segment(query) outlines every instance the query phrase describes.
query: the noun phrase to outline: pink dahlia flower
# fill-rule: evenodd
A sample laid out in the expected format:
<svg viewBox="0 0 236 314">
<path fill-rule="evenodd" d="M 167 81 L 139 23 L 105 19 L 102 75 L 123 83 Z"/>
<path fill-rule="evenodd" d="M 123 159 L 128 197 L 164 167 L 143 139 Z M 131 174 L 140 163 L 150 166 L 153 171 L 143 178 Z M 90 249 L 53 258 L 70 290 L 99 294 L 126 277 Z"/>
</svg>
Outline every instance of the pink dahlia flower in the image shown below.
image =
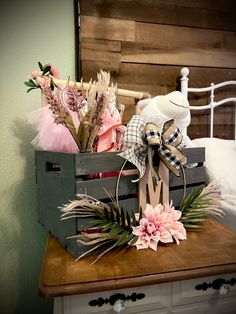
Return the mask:
<svg viewBox="0 0 236 314">
<path fill-rule="evenodd" d="M 133 234 L 139 237 L 135 244 L 138 249 L 150 248 L 156 251 L 157 249 L 158 242 L 168 243 L 173 242 L 173 238 L 178 245 L 180 240 L 186 239 L 186 231 L 182 223 L 178 221 L 181 216 L 181 212 L 174 209 L 171 204 L 164 204 L 166 205 L 159 204 L 154 208 L 148 203 L 144 212 L 144 217 L 139 221 L 140 225 L 133 228 Z"/>
</svg>

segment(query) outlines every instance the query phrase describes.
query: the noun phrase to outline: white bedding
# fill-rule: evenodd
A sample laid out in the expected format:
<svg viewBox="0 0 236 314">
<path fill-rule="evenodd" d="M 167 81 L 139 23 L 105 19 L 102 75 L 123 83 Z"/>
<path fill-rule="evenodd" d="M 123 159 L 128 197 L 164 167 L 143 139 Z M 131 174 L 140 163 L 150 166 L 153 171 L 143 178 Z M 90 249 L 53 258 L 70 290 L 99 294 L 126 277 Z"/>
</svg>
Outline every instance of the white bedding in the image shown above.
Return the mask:
<svg viewBox="0 0 236 314">
<path fill-rule="evenodd" d="M 205 147 L 206 157 L 205 163 L 207 176 L 209 182 L 215 182 L 220 189 L 223 197 L 227 201 L 222 203 L 223 210 L 224 210 L 226 215 L 224 219 L 224 223 L 236 231 L 236 140 L 226 140 L 215 138 L 200 138 L 192 141 L 193 146 L 198 147 Z"/>
</svg>

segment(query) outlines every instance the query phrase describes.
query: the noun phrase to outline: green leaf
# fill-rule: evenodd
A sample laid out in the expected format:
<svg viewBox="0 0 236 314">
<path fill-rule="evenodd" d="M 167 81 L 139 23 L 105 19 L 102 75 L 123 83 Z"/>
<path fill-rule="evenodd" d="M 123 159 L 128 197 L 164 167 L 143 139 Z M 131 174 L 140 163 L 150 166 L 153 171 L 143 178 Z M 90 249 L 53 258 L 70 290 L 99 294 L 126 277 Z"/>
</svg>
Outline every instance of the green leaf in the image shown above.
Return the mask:
<svg viewBox="0 0 236 314">
<path fill-rule="evenodd" d="M 196 223 L 201 222 L 205 220 L 205 218 L 192 218 L 191 220 L 187 220 L 187 223 Z"/>
<path fill-rule="evenodd" d="M 138 239 L 138 236 L 134 236 L 130 242 L 130 245 L 134 245 Z"/>
<path fill-rule="evenodd" d="M 103 228 L 103 230 L 104 232 L 112 228 L 114 224 L 112 223 L 107 223 Z"/>
<path fill-rule="evenodd" d="M 113 223 L 115 220 L 115 213 L 113 208 L 111 207 L 109 214 L 109 221 L 110 219 Z"/>
<path fill-rule="evenodd" d="M 27 81 L 23 83 L 28 87 L 34 87 L 38 86 L 36 85 L 30 81 Z"/>
<path fill-rule="evenodd" d="M 110 216 L 108 211 L 107 208 L 104 208 L 104 217 L 108 220 L 110 220 Z"/>
<path fill-rule="evenodd" d="M 107 221 L 102 219 L 96 219 L 89 221 L 89 224 L 93 226 L 105 226 L 107 223 Z"/>
<path fill-rule="evenodd" d="M 188 194 L 186 196 L 181 202 L 179 208 L 179 210 L 183 212 L 192 207 L 193 202 L 198 198 L 203 189 L 203 186 L 196 188 L 193 190 Z"/>
<path fill-rule="evenodd" d="M 190 228 L 195 229 L 202 228 L 202 226 L 198 224 L 184 223 L 184 227 L 190 229 Z"/>
<path fill-rule="evenodd" d="M 117 240 L 115 244 L 118 245 L 119 245 L 119 243 L 123 241 L 125 239 L 126 239 L 129 234 L 129 231 L 124 231 L 120 236 L 118 240 Z"/>
<path fill-rule="evenodd" d="M 112 234 L 118 234 L 124 231 L 123 228 L 119 227 L 121 226 L 114 225 L 114 227 L 112 227 L 109 233 Z"/>
<path fill-rule="evenodd" d="M 131 223 L 130 216 L 127 210 L 126 213 L 127 226 L 130 230 L 131 228 Z"/>
<path fill-rule="evenodd" d="M 38 85 L 31 79 L 28 81 L 30 82 L 36 87 L 38 87 Z"/>
<path fill-rule="evenodd" d="M 132 220 L 132 226 L 135 226 L 133 227 L 137 226 L 137 222 L 134 211 L 132 210 L 131 214 Z"/>
<path fill-rule="evenodd" d="M 32 87 L 28 89 L 27 92 L 28 93 L 32 90 L 36 89 L 38 88 Z"/>
<path fill-rule="evenodd" d="M 103 214 L 97 210 L 95 208 L 95 211 L 96 215 L 102 219 L 103 221 L 105 218 L 104 214 Z"/>
<path fill-rule="evenodd" d="M 126 226 L 126 223 L 124 210 L 121 206 L 121 224 L 124 226 Z"/>
<path fill-rule="evenodd" d="M 120 222 L 120 217 L 121 219 L 120 214 L 120 213 L 118 208 L 115 208 L 116 217 L 116 221 L 119 226 Z"/>
<path fill-rule="evenodd" d="M 43 70 L 43 75 L 44 75 L 50 72 L 51 66 L 49 65 L 45 65 L 44 69 Z"/>
<path fill-rule="evenodd" d="M 131 238 L 129 232 L 127 231 L 123 233 L 121 237 L 117 240 L 115 244 L 116 246 L 120 246 L 125 244 L 129 242 Z M 133 233 L 132 236 L 133 238 Z"/>
<path fill-rule="evenodd" d="M 140 205 L 139 212 L 139 222 L 142 218 L 142 209 Z"/>
<path fill-rule="evenodd" d="M 41 62 L 38 62 L 38 63 L 39 68 L 42 72 L 44 68 Z"/>
</svg>

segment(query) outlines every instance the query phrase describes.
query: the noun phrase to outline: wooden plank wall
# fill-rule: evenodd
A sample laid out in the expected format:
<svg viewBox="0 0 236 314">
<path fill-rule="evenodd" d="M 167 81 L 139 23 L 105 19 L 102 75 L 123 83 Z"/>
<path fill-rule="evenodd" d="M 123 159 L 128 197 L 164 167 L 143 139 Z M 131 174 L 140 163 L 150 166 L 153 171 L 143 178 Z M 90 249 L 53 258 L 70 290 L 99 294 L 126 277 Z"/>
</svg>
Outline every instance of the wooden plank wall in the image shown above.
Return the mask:
<svg viewBox="0 0 236 314">
<path fill-rule="evenodd" d="M 190 87 L 202 87 L 212 82 L 216 83 L 226 80 L 236 80 L 236 26 L 235 9 L 236 5 L 234 0 L 197 0 L 193 1 L 179 0 L 148 0 L 144 1 L 126 0 L 82 0 L 79 2 L 80 8 L 80 35 L 78 39 L 78 53 L 80 57 L 80 70 L 84 81 L 96 78 L 96 73 L 101 69 L 110 71 L 113 81 L 119 83 L 117 87 L 148 92 L 153 96 L 160 95 L 179 89 L 179 74 L 182 67 L 187 66 L 190 70 Z M 234 109 L 232 105 L 225 108 L 217 110 L 215 136 L 226 138 L 234 138 Z M 207 136 L 209 117 L 206 113 L 199 112 L 194 114 L 188 132 L 191 138 Z M 126 105 L 125 119 L 126 123 L 135 112 L 134 100 L 120 97 L 120 101 Z M 209 95 L 205 94 L 200 98 L 196 95 L 191 96 L 191 105 L 204 104 Z M 218 94 L 217 99 L 233 93 L 233 89 L 229 89 L 223 94 Z"/>
</svg>

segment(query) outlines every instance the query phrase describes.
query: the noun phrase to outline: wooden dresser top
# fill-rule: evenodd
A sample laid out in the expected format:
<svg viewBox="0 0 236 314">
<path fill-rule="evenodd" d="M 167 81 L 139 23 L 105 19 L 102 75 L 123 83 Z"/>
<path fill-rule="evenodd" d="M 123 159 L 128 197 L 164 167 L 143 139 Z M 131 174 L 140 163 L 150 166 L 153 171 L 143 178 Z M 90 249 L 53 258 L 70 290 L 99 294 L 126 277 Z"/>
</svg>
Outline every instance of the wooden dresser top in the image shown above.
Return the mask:
<svg viewBox="0 0 236 314">
<path fill-rule="evenodd" d="M 212 220 L 209 220 L 204 223 L 204 227 L 200 230 L 196 231 L 188 231 L 186 240 L 177 245 L 175 243 L 159 245 L 157 252 L 149 249 L 143 250 L 138 250 L 134 247 L 120 250 L 109 254 L 100 259 L 98 262 L 91 266 L 94 257 L 90 257 L 77 261 L 61 246 L 59 242 L 50 235 L 47 242 L 40 280 L 39 291 L 40 295 L 46 297 L 52 297 L 64 295 L 78 294 L 109 290 L 154 284 L 214 275 L 233 272 L 236 272 L 236 233 L 227 228 L 221 224 Z"/>
</svg>

